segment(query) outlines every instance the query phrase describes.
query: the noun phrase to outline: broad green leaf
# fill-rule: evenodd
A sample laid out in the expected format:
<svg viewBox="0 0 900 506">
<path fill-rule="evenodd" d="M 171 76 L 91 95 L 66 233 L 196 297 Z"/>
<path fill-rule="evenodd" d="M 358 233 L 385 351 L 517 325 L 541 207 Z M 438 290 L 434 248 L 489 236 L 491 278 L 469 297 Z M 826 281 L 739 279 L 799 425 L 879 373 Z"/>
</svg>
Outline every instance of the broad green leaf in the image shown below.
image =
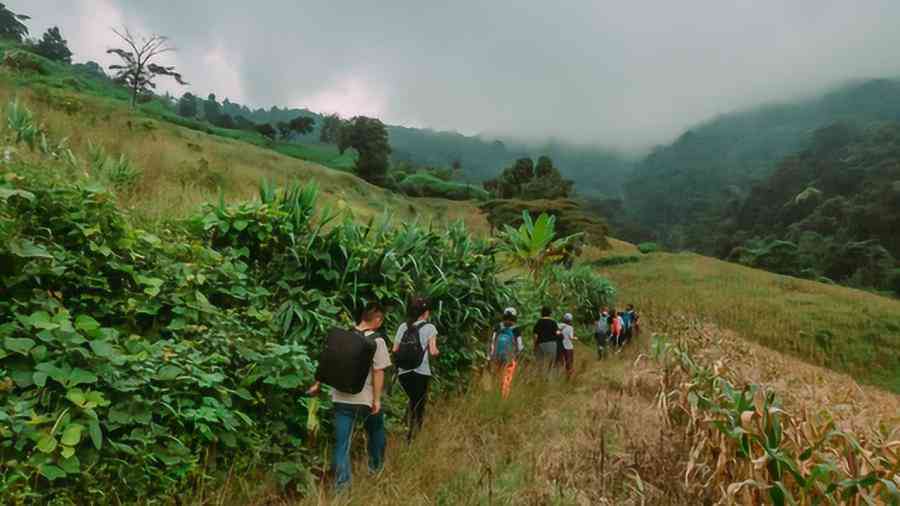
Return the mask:
<svg viewBox="0 0 900 506">
<path fill-rule="evenodd" d="M 63 445 L 70 446 L 76 446 L 80 441 L 82 432 L 84 428 L 82 425 L 75 423 L 67 425 L 60 440 Z"/>
<path fill-rule="evenodd" d="M 39 388 L 43 388 L 46 384 L 47 379 L 48 377 L 47 373 L 38 371 L 33 374 L 33 381 Z"/>
<path fill-rule="evenodd" d="M 183 373 L 182 369 L 176 366 L 170 365 L 165 365 L 159 369 L 157 375 L 158 379 L 165 381 L 170 381 L 175 379 Z"/>
<path fill-rule="evenodd" d="M 16 240 L 10 241 L 8 246 L 11 253 L 16 256 L 24 258 L 42 258 L 51 259 L 54 257 L 43 247 L 25 239 Z"/>
<path fill-rule="evenodd" d="M 92 317 L 88 315 L 79 315 L 75 321 L 75 327 L 79 330 L 89 333 L 97 330 L 100 328 L 100 324 Z"/>
<path fill-rule="evenodd" d="M 45 464 L 40 467 L 40 474 L 49 480 L 53 481 L 60 478 L 64 478 L 66 474 L 62 469 L 54 465 Z"/>
<path fill-rule="evenodd" d="M 248 227 L 249 223 L 249 222 L 245 220 L 236 220 L 234 223 L 234 228 L 238 231 L 242 231 Z"/>
<path fill-rule="evenodd" d="M 80 462 L 77 456 L 71 455 L 73 456 L 68 457 L 60 463 L 60 468 L 68 474 L 76 474 L 80 472 Z"/>
<path fill-rule="evenodd" d="M 61 455 L 64 459 L 68 459 L 74 456 L 75 452 L 75 448 L 71 446 L 68 446 L 62 445 Z"/>
<path fill-rule="evenodd" d="M 35 341 L 29 338 L 6 338 L 4 341 L 4 345 L 7 350 L 27 356 L 29 352 L 35 345 Z"/>
<path fill-rule="evenodd" d="M 98 450 L 102 449 L 103 438 L 103 434 L 99 422 L 96 420 L 92 420 L 88 426 L 89 434 L 94 447 Z"/>
<path fill-rule="evenodd" d="M 68 400 L 82 408 L 86 403 L 86 398 L 84 393 L 81 389 L 76 388 L 68 390 L 66 397 Z"/>
<path fill-rule="evenodd" d="M 79 368 L 75 368 L 71 373 L 69 377 L 69 386 L 75 386 L 79 384 L 89 384 L 96 383 L 98 379 L 97 376 L 90 372 Z"/>
<path fill-rule="evenodd" d="M 110 343 L 105 341 L 96 340 L 89 343 L 92 350 L 96 355 L 100 357 L 107 358 L 111 357 L 114 353 L 114 349 Z"/>
<path fill-rule="evenodd" d="M 0 200 L 5 201 L 14 196 L 22 198 L 31 202 L 35 201 L 35 196 L 33 193 L 23 190 L 18 190 L 6 188 L 0 188 Z"/>
<path fill-rule="evenodd" d="M 40 438 L 37 444 L 37 449 L 43 453 L 52 453 L 56 448 L 58 443 L 55 437 L 49 434 L 46 434 Z"/>
</svg>

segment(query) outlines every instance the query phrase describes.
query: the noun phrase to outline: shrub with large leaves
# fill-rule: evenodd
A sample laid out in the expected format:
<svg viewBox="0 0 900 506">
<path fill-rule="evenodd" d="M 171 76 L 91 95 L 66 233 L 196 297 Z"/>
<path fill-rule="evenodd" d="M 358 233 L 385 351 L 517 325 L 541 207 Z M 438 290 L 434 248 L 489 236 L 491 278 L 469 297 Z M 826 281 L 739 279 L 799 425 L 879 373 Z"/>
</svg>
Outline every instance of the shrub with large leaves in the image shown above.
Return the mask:
<svg viewBox="0 0 900 506">
<path fill-rule="evenodd" d="M 498 280 L 493 245 L 470 237 L 460 224 L 439 231 L 410 224 L 393 226 L 386 220 L 362 224 L 315 211 L 315 188 L 262 189 L 258 202 L 210 205 L 185 227 L 175 226 L 157 235 L 135 228 L 115 206 L 114 196 L 102 189 L 44 181 L 37 171 L 22 167 L 28 178 L 10 177 L 0 184 L 0 473 L 0 497 L 9 500 L 116 502 L 167 495 L 203 480 L 221 479 L 227 467 L 269 467 L 283 483 L 308 481 L 320 453 L 306 428 L 316 426 L 298 392 L 312 381 L 314 354 L 327 327 L 344 323 L 369 300 L 394 302 L 389 328 L 398 323 L 403 303 L 414 291 L 427 294 L 436 301 L 435 319 L 444 341 L 438 373 L 443 389 L 461 387 L 477 357 L 475 338 L 512 295 Z"/>
</svg>

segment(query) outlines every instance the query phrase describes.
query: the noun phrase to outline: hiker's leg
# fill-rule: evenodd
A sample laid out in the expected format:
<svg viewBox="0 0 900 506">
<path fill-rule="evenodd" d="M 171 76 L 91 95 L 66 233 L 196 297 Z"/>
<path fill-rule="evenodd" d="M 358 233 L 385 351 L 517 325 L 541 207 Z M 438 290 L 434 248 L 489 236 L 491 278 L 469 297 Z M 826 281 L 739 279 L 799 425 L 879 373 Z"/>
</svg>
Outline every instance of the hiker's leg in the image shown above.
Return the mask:
<svg viewBox="0 0 900 506">
<path fill-rule="evenodd" d="M 422 375 L 415 373 L 411 373 L 418 377 L 416 378 L 419 396 L 415 407 L 414 414 L 415 418 L 412 426 L 413 432 L 412 436 L 414 437 L 421 429 L 424 420 L 430 376 Z"/>
<path fill-rule="evenodd" d="M 374 415 L 370 414 L 366 417 L 365 426 L 367 432 L 368 444 L 369 468 L 370 472 L 379 472 L 383 467 L 386 442 L 383 411 Z"/>
<path fill-rule="evenodd" d="M 504 367 L 501 388 L 501 397 L 506 400 L 509 396 L 511 391 L 511 387 L 517 364 L 516 361 L 512 361 Z"/>
<path fill-rule="evenodd" d="M 353 406 L 342 403 L 335 403 L 333 406 L 334 420 L 335 444 L 333 449 L 332 462 L 332 466 L 335 476 L 335 488 L 342 488 L 349 485 L 351 478 L 350 445 L 356 417 L 356 411 Z"/>
<path fill-rule="evenodd" d="M 408 408 L 409 414 L 409 430 L 407 438 L 410 442 L 418 430 L 421 426 L 425 407 L 425 400 L 427 389 L 427 382 L 429 376 L 422 375 L 415 372 L 410 372 L 400 376 L 402 385 L 408 396 L 409 402 Z"/>
</svg>

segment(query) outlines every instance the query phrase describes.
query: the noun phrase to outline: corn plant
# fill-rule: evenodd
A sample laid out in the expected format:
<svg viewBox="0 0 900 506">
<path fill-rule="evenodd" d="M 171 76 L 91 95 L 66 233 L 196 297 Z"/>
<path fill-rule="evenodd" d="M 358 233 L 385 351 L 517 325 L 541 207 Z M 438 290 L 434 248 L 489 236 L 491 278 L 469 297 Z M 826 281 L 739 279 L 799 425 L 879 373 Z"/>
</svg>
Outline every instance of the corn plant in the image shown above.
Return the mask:
<svg viewBox="0 0 900 506">
<path fill-rule="evenodd" d="M 875 429 L 861 436 L 841 430 L 827 411 L 816 414 L 789 414 L 780 403 L 776 393 L 753 383 L 741 386 L 723 358 L 707 366 L 693 358 L 686 342 L 677 344 L 655 335 L 652 351 L 664 369 L 659 396 L 659 406 L 670 423 L 683 423 L 692 446 L 685 476 L 685 486 L 719 490 L 721 503 L 793 505 L 834 504 L 900 504 L 900 429 Z"/>
<path fill-rule="evenodd" d="M 525 268 L 536 278 L 542 275 L 547 266 L 563 261 L 566 256 L 566 247 L 581 235 L 579 234 L 561 238 L 557 238 L 555 216 L 543 213 L 534 221 L 528 211 L 523 211 L 523 224 L 517 228 L 506 225 L 501 237 L 502 248 L 509 256 L 513 263 Z"/>
<path fill-rule="evenodd" d="M 89 142 L 88 151 L 88 173 L 94 179 L 115 189 L 128 189 L 134 186 L 140 178 L 141 172 L 124 154 L 120 154 L 118 158 L 109 157 L 103 147 Z M 70 162 L 74 160 L 74 156 L 68 158 Z"/>
<path fill-rule="evenodd" d="M 20 143 L 24 142 L 32 151 L 37 147 L 42 137 L 45 133 L 36 122 L 32 113 L 27 107 L 19 102 L 18 99 L 12 99 L 7 106 L 7 127 L 15 133 L 15 143 Z"/>
</svg>

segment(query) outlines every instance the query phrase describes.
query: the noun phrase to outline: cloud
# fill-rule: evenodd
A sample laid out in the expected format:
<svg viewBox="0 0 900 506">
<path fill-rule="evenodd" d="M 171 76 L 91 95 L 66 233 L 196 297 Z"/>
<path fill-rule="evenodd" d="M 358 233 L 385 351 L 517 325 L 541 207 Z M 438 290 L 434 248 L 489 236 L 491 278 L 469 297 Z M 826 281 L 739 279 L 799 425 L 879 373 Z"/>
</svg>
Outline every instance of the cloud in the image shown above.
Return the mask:
<svg viewBox="0 0 900 506">
<path fill-rule="evenodd" d="M 551 137 L 633 150 L 669 140 L 689 126 L 717 114 L 763 102 L 804 96 L 851 78 L 900 75 L 900 61 L 895 56 L 900 43 L 900 2 L 893 0 L 842 1 L 838 0 L 752 0 L 630 1 L 569 0 L 555 3 L 538 0 L 419 2 L 408 0 L 321 2 L 307 0 L 148 2 L 137 0 L 10 0 L 9 7 L 34 15 L 33 25 L 60 24 L 79 58 L 99 58 L 110 24 L 125 23 L 169 35 L 179 48 L 174 60 L 199 95 L 209 91 L 256 106 L 284 105 L 379 115 L 388 122 L 535 139 Z"/>
</svg>

